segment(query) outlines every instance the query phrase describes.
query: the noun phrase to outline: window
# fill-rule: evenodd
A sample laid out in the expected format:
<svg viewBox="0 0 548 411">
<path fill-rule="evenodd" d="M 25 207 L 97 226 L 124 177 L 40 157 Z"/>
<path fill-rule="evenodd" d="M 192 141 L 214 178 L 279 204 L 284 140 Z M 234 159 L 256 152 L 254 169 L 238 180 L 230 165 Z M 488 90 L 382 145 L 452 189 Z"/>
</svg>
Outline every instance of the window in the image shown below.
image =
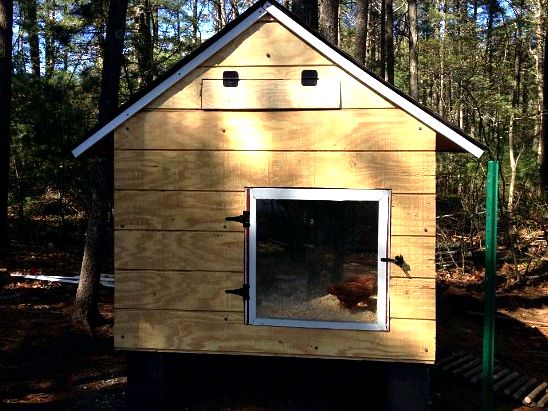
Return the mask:
<svg viewBox="0 0 548 411">
<path fill-rule="evenodd" d="M 246 244 L 247 248 L 246 277 L 249 284 L 249 300 L 247 304 L 247 323 L 254 325 L 285 326 L 294 327 L 375 330 L 388 330 L 387 277 L 387 263 L 380 260 L 389 253 L 390 190 L 252 188 L 247 190 L 250 223 Z"/>
</svg>

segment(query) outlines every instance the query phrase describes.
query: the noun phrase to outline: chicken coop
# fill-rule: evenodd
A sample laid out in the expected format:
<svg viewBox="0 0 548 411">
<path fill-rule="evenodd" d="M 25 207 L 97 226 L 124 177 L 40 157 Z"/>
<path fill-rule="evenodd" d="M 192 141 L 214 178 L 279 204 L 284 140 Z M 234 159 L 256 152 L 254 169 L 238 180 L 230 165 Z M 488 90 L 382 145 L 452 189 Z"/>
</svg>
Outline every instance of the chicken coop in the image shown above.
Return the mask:
<svg viewBox="0 0 548 411">
<path fill-rule="evenodd" d="M 433 364 L 436 350 L 435 269 L 436 152 L 465 151 L 479 158 L 486 147 L 376 76 L 302 24 L 281 5 L 262 0 L 234 20 L 89 135 L 73 152 L 76 157 L 96 146 L 114 143 L 115 307 L 115 347 L 124 350 L 356 359 Z"/>
</svg>

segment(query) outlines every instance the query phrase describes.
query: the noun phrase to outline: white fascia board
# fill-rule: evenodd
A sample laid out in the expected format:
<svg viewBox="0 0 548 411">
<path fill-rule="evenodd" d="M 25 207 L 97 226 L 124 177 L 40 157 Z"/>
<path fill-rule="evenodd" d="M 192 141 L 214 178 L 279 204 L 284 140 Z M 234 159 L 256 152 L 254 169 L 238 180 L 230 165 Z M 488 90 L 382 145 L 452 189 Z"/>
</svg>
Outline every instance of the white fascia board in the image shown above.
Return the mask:
<svg viewBox="0 0 548 411">
<path fill-rule="evenodd" d="M 72 153 L 75 157 L 79 156 L 138 112 L 192 71 L 198 67 L 219 51 L 268 12 L 263 8 L 258 8 L 256 11 L 243 20 L 223 36 L 165 80 L 126 109 L 97 131 L 73 150 Z"/>
<path fill-rule="evenodd" d="M 350 61 L 345 57 L 327 45 L 306 29 L 275 6 L 267 2 L 264 6 L 265 10 L 283 25 L 310 45 L 368 86 L 411 115 L 437 132 L 448 138 L 458 145 L 478 158 L 483 154 L 484 150 L 474 144 L 434 117 L 429 114 L 413 103 L 400 95 Z"/>
</svg>

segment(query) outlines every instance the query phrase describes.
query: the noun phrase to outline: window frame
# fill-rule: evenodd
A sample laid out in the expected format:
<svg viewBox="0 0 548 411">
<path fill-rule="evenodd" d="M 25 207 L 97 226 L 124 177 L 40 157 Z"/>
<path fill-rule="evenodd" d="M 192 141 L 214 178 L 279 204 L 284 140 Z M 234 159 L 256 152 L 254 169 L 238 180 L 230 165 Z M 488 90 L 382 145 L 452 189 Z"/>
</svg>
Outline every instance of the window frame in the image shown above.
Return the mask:
<svg viewBox="0 0 548 411">
<path fill-rule="evenodd" d="M 382 262 L 380 258 L 387 258 L 390 254 L 391 191 L 387 189 L 291 188 L 254 187 L 246 189 L 247 204 L 250 218 L 246 238 L 246 251 L 245 277 L 249 286 L 249 298 L 245 303 L 246 323 L 250 325 L 307 328 L 382 331 L 389 331 L 389 280 L 390 268 L 388 262 Z M 257 317 L 257 215 L 256 200 L 301 200 L 318 201 L 322 200 L 333 201 L 366 201 L 378 203 L 377 274 L 378 291 L 377 296 L 377 321 L 372 323 L 343 321 L 281 319 Z"/>
</svg>

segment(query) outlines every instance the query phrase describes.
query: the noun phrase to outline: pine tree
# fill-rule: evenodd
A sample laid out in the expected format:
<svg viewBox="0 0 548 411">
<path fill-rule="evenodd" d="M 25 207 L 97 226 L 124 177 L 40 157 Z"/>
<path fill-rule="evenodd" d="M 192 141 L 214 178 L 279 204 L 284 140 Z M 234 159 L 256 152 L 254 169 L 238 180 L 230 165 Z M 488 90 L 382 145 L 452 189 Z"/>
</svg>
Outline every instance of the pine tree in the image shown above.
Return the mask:
<svg viewBox="0 0 548 411">
<path fill-rule="evenodd" d="M 0 111 L 0 248 L 7 247 L 8 241 L 8 212 L 9 168 L 11 137 L 10 129 L 11 117 L 11 93 L 12 71 L 12 45 L 13 3 L 11 0 L 0 0 Z"/>
</svg>

